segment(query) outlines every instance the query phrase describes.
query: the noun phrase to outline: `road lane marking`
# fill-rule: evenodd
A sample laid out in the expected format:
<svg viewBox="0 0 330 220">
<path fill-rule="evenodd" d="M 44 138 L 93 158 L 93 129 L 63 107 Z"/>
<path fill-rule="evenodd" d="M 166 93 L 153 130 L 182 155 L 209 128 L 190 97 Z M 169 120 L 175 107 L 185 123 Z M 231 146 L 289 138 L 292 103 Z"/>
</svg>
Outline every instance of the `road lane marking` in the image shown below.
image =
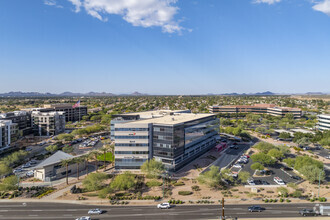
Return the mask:
<svg viewBox="0 0 330 220">
<path fill-rule="evenodd" d="M 8 212 L 10 210 L 0 210 L 0 212 Z"/>
<path fill-rule="evenodd" d="M 43 210 L 31 210 L 34 212 L 41 212 Z"/>
</svg>

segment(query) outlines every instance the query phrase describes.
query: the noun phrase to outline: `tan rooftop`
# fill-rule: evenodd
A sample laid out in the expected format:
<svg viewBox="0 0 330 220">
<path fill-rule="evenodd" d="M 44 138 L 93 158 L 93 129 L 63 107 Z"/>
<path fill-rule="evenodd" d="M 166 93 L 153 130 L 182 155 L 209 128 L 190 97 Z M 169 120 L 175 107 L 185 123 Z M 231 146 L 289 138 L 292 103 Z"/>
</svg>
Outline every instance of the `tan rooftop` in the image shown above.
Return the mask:
<svg viewBox="0 0 330 220">
<path fill-rule="evenodd" d="M 130 122 L 124 123 L 127 124 L 144 124 L 148 123 L 159 124 L 166 124 L 171 125 L 178 124 L 194 120 L 201 119 L 207 117 L 213 116 L 216 114 L 211 114 L 205 113 L 201 114 L 187 113 L 176 113 L 178 114 L 171 115 L 167 115 L 162 117 L 149 119 L 141 120 Z"/>
</svg>

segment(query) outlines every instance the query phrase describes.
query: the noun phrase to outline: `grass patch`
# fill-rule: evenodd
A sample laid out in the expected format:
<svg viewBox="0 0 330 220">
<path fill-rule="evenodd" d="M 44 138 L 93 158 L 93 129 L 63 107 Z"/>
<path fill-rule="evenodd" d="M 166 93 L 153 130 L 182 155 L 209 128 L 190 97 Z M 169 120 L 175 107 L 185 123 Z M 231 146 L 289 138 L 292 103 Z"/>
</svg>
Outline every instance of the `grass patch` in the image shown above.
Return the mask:
<svg viewBox="0 0 330 220">
<path fill-rule="evenodd" d="M 153 180 L 146 182 L 147 187 L 157 187 L 162 185 L 162 183 L 158 181 L 154 180 Z"/>
<path fill-rule="evenodd" d="M 114 158 L 112 153 L 111 152 L 107 152 L 105 155 L 105 160 L 108 162 L 113 162 Z M 97 160 L 102 161 L 104 161 L 104 154 L 100 154 L 97 158 Z"/>
</svg>

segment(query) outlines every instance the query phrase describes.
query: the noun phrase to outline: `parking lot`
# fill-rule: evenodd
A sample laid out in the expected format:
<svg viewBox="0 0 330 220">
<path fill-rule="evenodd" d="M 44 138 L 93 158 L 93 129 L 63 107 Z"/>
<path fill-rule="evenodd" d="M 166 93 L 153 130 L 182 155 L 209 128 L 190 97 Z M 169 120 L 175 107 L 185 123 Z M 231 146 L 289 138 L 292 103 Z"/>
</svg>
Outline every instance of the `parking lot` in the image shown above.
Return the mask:
<svg viewBox="0 0 330 220">
<path fill-rule="evenodd" d="M 329 156 L 330 156 L 330 150 L 326 149 L 325 149 L 322 147 L 318 149 L 314 147 L 310 148 L 310 150 L 314 151 L 312 152 L 320 156 L 325 158 Z"/>
<path fill-rule="evenodd" d="M 291 177 L 297 177 L 299 178 L 296 173 L 295 173 L 291 170 L 283 170 L 284 166 L 280 164 L 275 164 L 275 165 L 271 167 L 267 167 L 267 169 L 271 171 L 272 174 L 263 176 L 261 177 L 255 177 L 253 176 L 255 172 L 255 171 L 250 168 L 253 163 L 252 159 L 248 159 L 248 163 L 245 164 L 241 162 L 242 168 L 238 168 L 234 167 L 231 168 L 232 172 L 236 172 L 237 173 L 243 171 L 249 172 L 251 176 L 252 179 L 256 181 L 256 185 L 279 185 L 274 181 L 274 177 L 278 177 L 283 180 L 286 184 L 290 182 L 296 182 L 301 181 L 293 178 Z"/>
</svg>

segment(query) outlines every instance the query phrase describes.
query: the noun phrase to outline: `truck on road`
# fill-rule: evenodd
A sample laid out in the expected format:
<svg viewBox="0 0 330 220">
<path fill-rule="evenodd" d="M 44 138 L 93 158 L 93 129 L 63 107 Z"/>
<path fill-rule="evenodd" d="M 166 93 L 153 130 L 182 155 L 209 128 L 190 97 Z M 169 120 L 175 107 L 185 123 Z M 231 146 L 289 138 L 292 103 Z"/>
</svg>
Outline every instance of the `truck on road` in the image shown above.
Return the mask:
<svg viewBox="0 0 330 220">
<path fill-rule="evenodd" d="M 328 206 L 324 205 L 316 204 L 313 210 L 315 210 L 313 211 L 319 215 L 326 216 L 330 216 L 330 205 L 326 205 Z"/>
</svg>

